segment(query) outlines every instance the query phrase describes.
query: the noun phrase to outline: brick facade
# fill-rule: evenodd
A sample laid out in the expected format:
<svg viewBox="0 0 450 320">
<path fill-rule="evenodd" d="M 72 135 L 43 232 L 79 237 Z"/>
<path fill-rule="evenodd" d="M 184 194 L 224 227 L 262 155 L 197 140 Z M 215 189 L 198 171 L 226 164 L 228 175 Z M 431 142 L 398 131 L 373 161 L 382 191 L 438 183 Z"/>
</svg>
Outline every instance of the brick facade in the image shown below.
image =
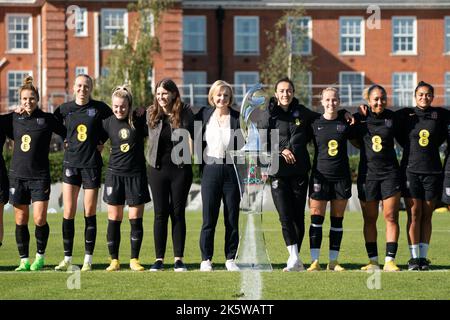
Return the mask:
<svg viewBox="0 0 450 320">
<path fill-rule="evenodd" d="M 35 1 L 34 4 L 23 5 L 17 4 L 0 5 L 0 40 L 0 60 L 7 59 L 0 68 L 0 113 L 6 112 L 8 108 L 8 71 L 18 70 L 25 71 L 32 71 L 35 82 L 40 89 L 42 99 L 41 104 L 44 109 L 51 109 L 70 97 L 75 74 L 75 67 L 87 67 L 89 75 L 95 77 L 99 75 L 107 60 L 110 50 L 101 48 L 100 33 L 100 18 L 102 9 L 126 9 L 129 1 Z M 164 15 L 160 27 L 156 32 L 160 42 L 161 52 L 155 57 L 154 74 L 154 82 L 164 77 L 170 77 L 178 82 L 182 81 L 182 11 L 179 3 L 175 2 L 175 6 Z M 7 49 L 7 36 L 8 28 L 6 18 L 8 14 L 23 14 L 32 14 L 33 44 L 32 53 L 9 53 Z M 74 30 L 66 25 L 71 13 L 67 9 L 71 4 L 87 9 L 87 36 L 76 36 Z M 130 12 L 127 16 L 128 35 L 132 36 L 133 26 L 137 17 L 137 13 Z"/>
</svg>

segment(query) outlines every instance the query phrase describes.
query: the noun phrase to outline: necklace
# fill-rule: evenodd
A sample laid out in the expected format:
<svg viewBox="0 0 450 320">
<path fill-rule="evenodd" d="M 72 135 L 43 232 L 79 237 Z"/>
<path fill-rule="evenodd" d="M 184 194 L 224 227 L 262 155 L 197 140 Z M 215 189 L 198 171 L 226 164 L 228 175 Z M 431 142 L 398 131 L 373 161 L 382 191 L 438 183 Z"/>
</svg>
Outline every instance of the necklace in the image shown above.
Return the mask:
<svg viewBox="0 0 450 320">
<path fill-rule="evenodd" d="M 219 126 L 219 127 L 223 127 L 227 122 L 228 120 L 229 122 L 229 115 L 226 115 L 222 116 L 216 115 L 215 117 L 217 122 Z"/>
</svg>

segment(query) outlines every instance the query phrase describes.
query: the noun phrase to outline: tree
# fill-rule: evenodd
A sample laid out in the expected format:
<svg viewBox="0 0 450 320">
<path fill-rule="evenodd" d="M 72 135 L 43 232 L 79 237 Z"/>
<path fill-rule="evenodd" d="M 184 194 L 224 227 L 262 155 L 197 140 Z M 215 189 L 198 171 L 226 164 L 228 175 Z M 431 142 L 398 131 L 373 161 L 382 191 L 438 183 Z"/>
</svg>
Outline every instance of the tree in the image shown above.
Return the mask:
<svg viewBox="0 0 450 320">
<path fill-rule="evenodd" d="M 262 83 L 272 85 L 282 78 L 288 76 L 294 83 L 296 91 L 296 95 L 302 103 L 309 104 L 309 85 L 308 72 L 311 68 L 313 57 L 309 56 L 308 57 L 295 53 L 300 51 L 308 36 L 308 31 L 301 22 L 301 18 L 305 16 L 303 8 L 296 8 L 285 12 L 284 14 L 276 23 L 273 30 L 265 31 L 269 44 L 266 48 L 267 55 L 265 60 L 259 65 Z"/>
<path fill-rule="evenodd" d="M 134 106 L 148 106 L 152 101 L 151 82 L 151 78 L 154 61 L 153 60 L 154 53 L 160 53 L 160 47 L 158 39 L 154 33 L 160 22 L 163 13 L 172 6 L 173 0 L 139 0 L 135 3 L 128 4 L 128 12 L 138 12 L 138 17 L 130 30 L 127 40 L 122 31 L 115 35 L 114 41 L 115 48 L 111 51 L 106 64 L 109 70 L 107 75 L 101 75 L 96 81 L 94 95 L 104 101 L 110 101 L 112 90 L 115 86 L 126 83 L 130 85 L 133 93 L 133 102 Z"/>
</svg>

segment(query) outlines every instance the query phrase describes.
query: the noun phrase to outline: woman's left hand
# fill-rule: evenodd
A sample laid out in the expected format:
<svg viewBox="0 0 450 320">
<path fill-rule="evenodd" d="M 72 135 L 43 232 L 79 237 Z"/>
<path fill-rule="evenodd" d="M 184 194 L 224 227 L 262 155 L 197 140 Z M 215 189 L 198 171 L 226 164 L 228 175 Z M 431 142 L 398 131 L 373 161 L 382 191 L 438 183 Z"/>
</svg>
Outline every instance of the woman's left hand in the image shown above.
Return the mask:
<svg viewBox="0 0 450 320">
<path fill-rule="evenodd" d="M 355 123 L 355 119 L 351 113 L 347 112 L 346 112 L 344 116 L 346 121 L 351 125 L 354 125 Z"/>
</svg>

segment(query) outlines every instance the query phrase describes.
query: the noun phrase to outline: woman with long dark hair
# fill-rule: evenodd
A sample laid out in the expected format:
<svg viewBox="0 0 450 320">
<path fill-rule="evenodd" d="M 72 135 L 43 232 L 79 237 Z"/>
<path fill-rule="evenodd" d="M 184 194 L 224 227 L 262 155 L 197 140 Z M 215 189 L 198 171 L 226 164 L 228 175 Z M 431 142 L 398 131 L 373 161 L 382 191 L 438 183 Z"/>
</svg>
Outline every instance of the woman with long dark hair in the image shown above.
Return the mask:
<svg viewBox="0 0 450 320">
<path fill-rule="evenodd" d="M 193 177 L 192 171 L 189 139 L 193 138 L 194 124 L 194 118 L 190 106 L 182 102 L 178 87 L 172 80 L 166 78 L 156 83 L 154 104 L 147 109 L 147 121 L 149 136 L 148 142 L 147 159 L 149 166 L 149 181 L 151 189 L 154 207 L 154 239 L 156 260 L 150 271 L 163 271 L 168 231 L 168 219 L 171 218 L 173 248 L 174 252 L 174 271 L 186 271 L 187 269 L 183 262 L 186 234 L 185 208 Z M 180 143 L 183 143 L 181 153 L 177 152 Z"/>
</svg>

